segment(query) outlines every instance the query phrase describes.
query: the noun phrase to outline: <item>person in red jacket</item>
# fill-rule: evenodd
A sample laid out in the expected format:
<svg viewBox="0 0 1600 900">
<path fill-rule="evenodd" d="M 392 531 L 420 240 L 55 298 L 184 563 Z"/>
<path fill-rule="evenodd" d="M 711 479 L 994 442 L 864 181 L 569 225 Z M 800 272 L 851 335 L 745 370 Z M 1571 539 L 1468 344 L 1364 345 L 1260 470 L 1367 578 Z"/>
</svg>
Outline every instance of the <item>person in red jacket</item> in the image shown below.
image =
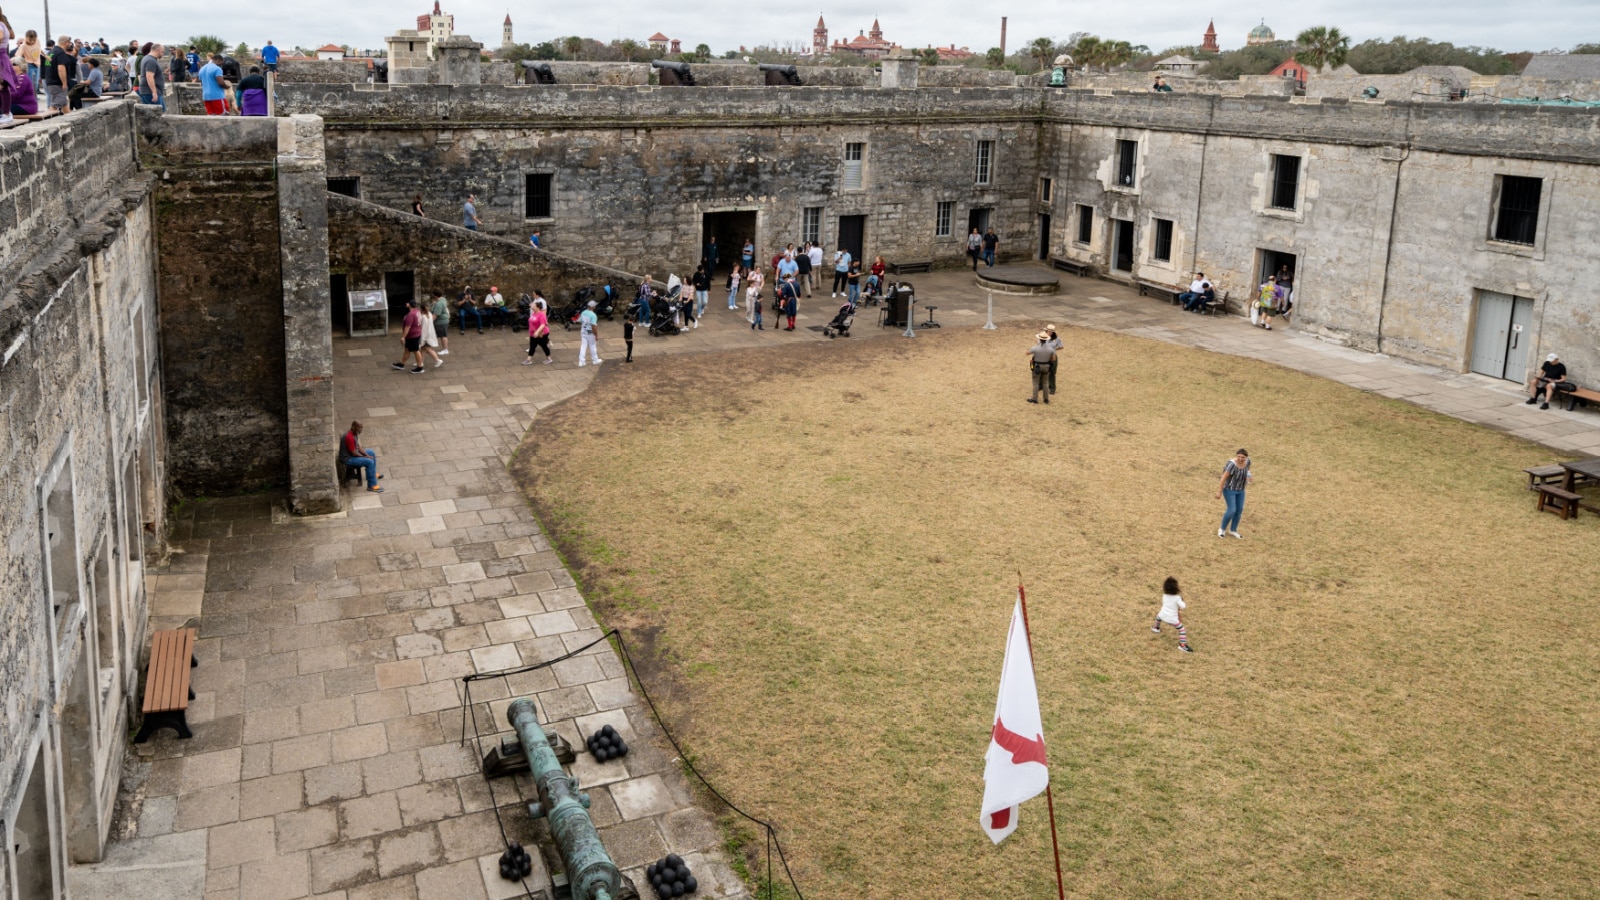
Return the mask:
<svg viewBox="0 0 1600 900">
<path fill-rule="evenodd" d="M 358 420 L 352 422 L 350 428 L 342 438 L 340 446 L 340 462 L 348 468 L 358 468 L 364 471 L 368 491 L 377 493 L 384 490 L 377 485 L 377 480 L 383 477 L 377 470 L 376 456 L 374 452 L 363 447 L 360 442 L 359 436 L 363 430 L 363 424 Z"/>
</svg>

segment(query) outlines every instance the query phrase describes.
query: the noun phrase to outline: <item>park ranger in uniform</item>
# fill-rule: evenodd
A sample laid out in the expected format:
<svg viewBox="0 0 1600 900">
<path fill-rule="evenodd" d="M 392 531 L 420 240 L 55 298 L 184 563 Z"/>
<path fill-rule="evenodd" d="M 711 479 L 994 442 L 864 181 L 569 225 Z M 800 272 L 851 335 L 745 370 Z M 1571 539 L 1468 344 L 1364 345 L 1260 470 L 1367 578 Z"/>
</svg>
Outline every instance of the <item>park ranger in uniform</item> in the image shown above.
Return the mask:
<svg viewBox="0 0 1600 900">
<path fill-rule="evenodd" d="M 1056 360 L 1056 352 L 1050 343 L 1050 333 L 1042 331 L 1037 334 L 1038 344 L 1024 352 L 1030 357 L 1033 390 L 1028 402 L 1037 404 L 1041 392 L 1044 396 L 1044 403 L 1049 404 L 1049 373 Z"/>
</svg>

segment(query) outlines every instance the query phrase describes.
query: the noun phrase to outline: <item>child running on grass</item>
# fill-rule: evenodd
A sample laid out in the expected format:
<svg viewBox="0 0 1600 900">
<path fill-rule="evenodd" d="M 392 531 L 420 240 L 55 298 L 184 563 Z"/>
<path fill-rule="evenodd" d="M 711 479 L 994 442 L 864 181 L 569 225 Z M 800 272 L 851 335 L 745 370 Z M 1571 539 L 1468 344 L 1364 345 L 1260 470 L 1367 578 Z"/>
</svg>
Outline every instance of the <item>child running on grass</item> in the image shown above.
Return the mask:
<svg viewBox="0 0 1600 900">
<path fill-rule="evenodd" d="M 1161 633 L 1163 623 L 1169 624 L 1175 627 L 1177 631 L 1180 651 L 1187 653 L 1193 652 L 1187 641 L 1186 629 L 1179 616 L 1179 611 L 1187 607 L 1179 593 L 1179 585 L 1175 578 L 1169 577 L 1164 580 L 1162 606 L 1151 629 L 1155 633 Z"/>
</svg>

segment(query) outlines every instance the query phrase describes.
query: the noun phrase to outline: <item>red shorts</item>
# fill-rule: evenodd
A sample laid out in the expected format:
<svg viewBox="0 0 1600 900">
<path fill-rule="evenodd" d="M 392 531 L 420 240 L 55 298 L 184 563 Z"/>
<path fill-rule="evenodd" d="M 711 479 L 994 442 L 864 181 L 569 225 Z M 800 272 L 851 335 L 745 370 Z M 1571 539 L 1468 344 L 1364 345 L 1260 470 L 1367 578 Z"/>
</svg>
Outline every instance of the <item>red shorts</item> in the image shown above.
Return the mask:
<svg viewBox="0 0 1600 900">
<path fill-rule="evenodd" d="M 223 100 L 205 100 L 204 105 L 207 115 L 226 115 L 226 102 Z"/>
</svg>

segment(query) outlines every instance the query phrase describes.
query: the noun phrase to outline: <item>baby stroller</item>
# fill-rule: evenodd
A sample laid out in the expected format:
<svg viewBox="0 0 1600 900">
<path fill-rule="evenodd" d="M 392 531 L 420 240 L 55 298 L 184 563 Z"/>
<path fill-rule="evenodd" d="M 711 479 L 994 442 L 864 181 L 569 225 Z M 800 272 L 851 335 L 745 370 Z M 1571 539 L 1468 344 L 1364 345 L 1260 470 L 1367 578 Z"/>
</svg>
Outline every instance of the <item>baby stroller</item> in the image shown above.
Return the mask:
<svg viewBox="0 0 1600 900">
<path fill-rule="evenodd" d="M 519 330 L 526 330 L 531 316 L 532 300 L 529 294 L 523 293 L 517 301 L 513 315 L 513 326 Z"/>
<path fill-rule="evenodd" d="M 585 288 L 575 293 L 574 298 L 555 312 L 551 321 L 559 321 L 565 330 L 571 330 L 578 322 L 578 317 L 586 307 L 589 297 L 585 292 L 589 289 Z"/>
<path fill-rule="evenodd" d="M 862 305 L 874 305 L 878 304 L 882 293 L 882 285 L 879 278 L 876 274 L 869 274 L 866 279 L 865 288 L 862 301 Z"/>
<path fill-rule="evenodd" d="M 611 321 L 615 314 L 615 304 L 612 291 L 609 285 L 581 287 L 578 292 L 578 300 L 581 309 L 590 299 L 598 302 L 595 311 L 598 316 Z"/>
<path fill-rule="evenodd" d="M 850 328 L 853 323 L 855 308 L 847 302 L 842 305 L 834 318 L 823 330 L 824 335 L 831 339 L 841 336 L 848 337 Z"/>
<path fill-rule="evenodd" d="M 664 297 L 658 294 L 651 310 L 652 316 L 648 333 L 653 336 L 681 334 L 681 329 L 677 322 L 682 308 L 681 285 L 671 289 Z"/>
</svg>

